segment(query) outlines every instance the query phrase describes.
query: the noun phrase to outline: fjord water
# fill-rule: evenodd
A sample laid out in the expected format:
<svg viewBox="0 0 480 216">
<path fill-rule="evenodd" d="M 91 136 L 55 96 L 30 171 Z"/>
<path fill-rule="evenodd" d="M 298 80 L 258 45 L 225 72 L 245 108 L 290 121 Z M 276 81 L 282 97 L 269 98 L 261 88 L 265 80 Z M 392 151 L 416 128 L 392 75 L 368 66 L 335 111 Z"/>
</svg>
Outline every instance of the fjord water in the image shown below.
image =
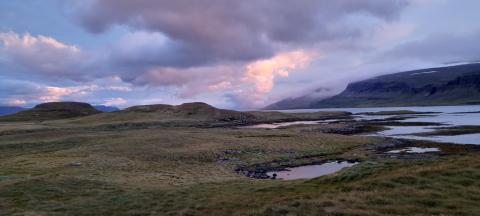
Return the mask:
<svg viewBox="0 0 480 216">
<path fill-rule="evenodd" d="M 418 112 L 436 112 L 432 114 L 401 115 L 413 117 L 399 121 L 403 122 L 424 122 L 441 123 L 445 125 L 441 126 L 388 126 L 386 130 L 371 135 L 399 138 L 403 138 L 434 141 L 439 142 L 462 144 L 471 144 L 480 145 L 480 133 L 449 136 L 419 136 L 414 133 L 430 132 L 433 131 L 440 127 L 464 126 L 473 125 L 480 126 L 480 105 L 470 105 L 468 106 L 436 106 L 414 107 L 385 107 L 363 108 L 341 108 L 319 109 L 280 110 L 283 112 L 289 112 L 293 113 L 298 112 L 335 111 L 345 111 L 353 113 L 358 120 L 373 120 L 384 119 L 395 116 L 393 115 L 386 115 L 378 116 L 364 115 L 359 113 L 372 112 L 389 111 L 408 110 Z"/>
</svg>

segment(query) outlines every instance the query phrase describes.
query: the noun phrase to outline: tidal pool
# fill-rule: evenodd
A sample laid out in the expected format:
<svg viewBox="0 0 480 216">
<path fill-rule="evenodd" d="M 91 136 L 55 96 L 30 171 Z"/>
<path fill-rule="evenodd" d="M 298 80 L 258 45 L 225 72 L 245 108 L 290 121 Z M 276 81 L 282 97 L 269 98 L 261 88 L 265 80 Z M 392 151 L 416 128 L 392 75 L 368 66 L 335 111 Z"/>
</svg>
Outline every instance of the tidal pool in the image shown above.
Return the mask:
<svg viewBox="0 0 480 216">
<path fill-rule="evenodd" d="M 331 174 L 341 170 L 344 168 L 351 167 L 359 163 L 358 162 L 338 161 L 334 161 L 316 165 L 308 165 L 296 167 L 288 168 L 285 170 L 281 171 L 267 172 L 267 175 L 273 178 L 284 180 L 309 179 L 318 177 Z"/>
<path fill-rule="evenodd" d="M 434 152 L 438 152 L 441 150 L 437 148 L 430 148 L 412 147 L 406 147 L 406 148 L 395 150 L 388 151 L 387 153 L 395 154 L 402 153 L 425 153 Z"/>
<path fill-rule="evenodd" d="M 459 144 L 463 144 L 480 145 L 480 134 L 478 133 L 476 134 L 465 134 L 461 135 L 445 136 L 417 136 L 413 135 L 395 136 L 390 136 L 392 137 L 409 139 L 430 141 L 448 143 Z"/>
<path fill-rule="evenodd" d="M 465 106 L 436 106 L 414 107 L 384 107 L 362 108 L 343 108 L 321 109 L 284 110 L 280 112 L 292 113 L 301 112 L 335 111 L 345 111 L 353 113 L 355 118 L 358 120 L 365 120 L 369 121 L 374 120 L 381 120 L 396 116 L 409 117 L 409 118 L 402 120 L 397 120 L 400 122 L 424 122 L 441 123 L 445 125 L 441 126 L 387 126 L 387 130 L 372 134 L 369 135 L 374 136 L 378 136 L 422 140 L 448 143 L 463 144 L 469 144 L 480 145 L 480 133 L 448 136 L 422 136 L 415 133 L 431 132 L 445 126 L 452 127 L 457 126 L 480 125 L 480 105 L 467 105 Z M 408 110 L 418 112 L 435 112 L 435 114 L 389 115 L 372 116 L 360 114 L 367 112 L 396 111 L 399 110 Z"/>
<path fill-rule="evenodd" d="M 326 120 L 306 121 L 294 121 L 290 122 L 272 123 L 268 123 L 253 125 L 240 127 L 243 128 L 257 128 L 274 129 L 278 128 L 283 127 L 294 125 L 308 125 L 323 124 L 327 124 L 330 122 L 339 121 L 336 119 L 332 119 L 330 120 Z"/>
<path fill-rule="evenodd" d="M 430 132 L 435 131 L 435 128 L 434 128 L 430 126 L 386 126 L 387 130 L 382 131 L 378 132 L 379 135 L 386 136 L 396 136 L 407 135 L 417 133 Z"/>
</svg>

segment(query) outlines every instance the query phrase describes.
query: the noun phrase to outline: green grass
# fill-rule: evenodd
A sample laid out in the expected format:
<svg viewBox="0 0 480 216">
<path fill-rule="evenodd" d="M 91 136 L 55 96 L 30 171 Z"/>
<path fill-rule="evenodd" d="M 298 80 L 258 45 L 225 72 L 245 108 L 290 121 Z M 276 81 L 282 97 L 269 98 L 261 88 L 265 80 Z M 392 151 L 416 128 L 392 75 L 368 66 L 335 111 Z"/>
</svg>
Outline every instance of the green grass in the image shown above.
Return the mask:
<svg viewBox="0 0 480 216">
<path fill-rule="evenodd" d="M 292 127 L 278 130 L 256 129 L 172 127 L 147 128 L 127 126 L 119 130 L 100 127 L 96 124 L 71 123 L 76 120 L 50 121 L 52 122 L 7 124 L 0 126 L 0 215 L 386 215 L 474 215 L 480 211 L 480 153 L 472 147 L 452 145 L 444 148 L 445 152 L 434 157 L 418 157 L 410 159 L 390 158 L 371 148 L 376 144 L 381 144 L 388 141 L 375 138 L 304 132 L 305 126 Z M 242 166 L 252 168 L 259 166 L 272 167 L 304 164 L 329 159 L 353 159 L 361 161 L 358 165 L 335 174 L 314 179 L 289 181 L 252 179 L 235 173 L 235 169 Z M 80 162 L 81 166 L 72 166 L 72 162 Z"/>
<path fill-rule="evenodd" d="M 243 179 L 205 183 L 201 183 L 169 188 L 137 186 L 133 188 L 101 181 L 94 181 L 81 178 L 57 176 L 44 176 L 40 178 L 21 181 L 0 189 L 2 195 L 0 207 L 6 208 L 5 214 L 24 212 L 54 215 L 148 215 L 152 214 L 175 215 L 315 215 L 328 213 L 338 215 L 410 215 L 414 213 L 418 215 L 475 215 L 480 209 L 477 204 L 480 199 L 480 184 L 477 180 L 480 176 L 477 155 L 469 155 L 461 158 L 453 158 L 432 162 L 414 163 L 369 163 L 335 175 L 306 181 L 284 181 Z"/>
</svg>

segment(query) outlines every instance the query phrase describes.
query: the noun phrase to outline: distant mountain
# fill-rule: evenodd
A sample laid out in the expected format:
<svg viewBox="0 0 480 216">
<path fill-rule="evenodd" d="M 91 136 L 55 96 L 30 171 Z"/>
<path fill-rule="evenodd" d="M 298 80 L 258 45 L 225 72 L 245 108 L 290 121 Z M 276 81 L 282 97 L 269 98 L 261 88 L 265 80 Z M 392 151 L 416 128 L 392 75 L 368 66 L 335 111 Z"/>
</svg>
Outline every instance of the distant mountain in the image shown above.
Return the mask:
<svg viewBox="0 0 480 216">
<path fill-rule="evenodd" d="M 12 114 L 25 110 L 25 108 L 12 106 L 0 106 L 0 116 L 8 115 Z"/>
<path fill-rule="evenodd" d="M 40 121 L 61 119 L 79 117 L 98 114 L 103 112 L 97 110 L 87 103 L 73 102 L 52 102 L 40 104 L 31 109 L 26 110 L 13 114 L 5 116 L 0 117 L 0 121 Z"/>
<path fill-rule="evenodd" d="M 120 109 L 116 107 L 112 106 L 98 105 L 94 105 L 96 106 L 92 106 L 96 109 L 103 112 L 111 112 L 120 111 Z"/>
<path fill-rule="evenodd" d="M 425 106 L 448 105 L 465 105 L 480 104 L 480 64 L 470 64 L 433 68 L 403 72 L 381 76 L 349 84 L 345 90 L 339 94 L 335 96 L 323 99 L 310 101 L 304 106 L 294 108 L 302 108 L 369 107 L 402 106 Z M 277 109 L 288 109 L 289 106 L 277 107 Z"/>
</svg>

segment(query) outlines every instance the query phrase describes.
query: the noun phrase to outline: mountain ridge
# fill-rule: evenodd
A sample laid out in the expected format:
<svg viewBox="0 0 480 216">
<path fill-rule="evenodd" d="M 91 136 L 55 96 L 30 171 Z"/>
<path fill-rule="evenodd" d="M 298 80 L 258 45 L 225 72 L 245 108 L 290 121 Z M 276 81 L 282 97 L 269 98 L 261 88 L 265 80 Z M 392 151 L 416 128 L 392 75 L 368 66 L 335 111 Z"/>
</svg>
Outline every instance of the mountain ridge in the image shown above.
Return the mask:
<svg viewBox="0 0 480 216">
<path fill-rule="evenodd" d="M 465 105 L 480 104 L 480 64 L 477 63 L 473 64 L 469 64 L 441 67 L 422 69 L 402 72 L 379 76 L 357 82 L 350 83 L 344 91 L 334 96 L 323 99 L 312 100 L 309 104 L 303 107 L 298 107 L 298 109 L 318 108 L 337 108 L 360 107 L 376 107 L 399 106 L 429 106 L 452 105 Z M 267 106 L 267 108 L 271 107 L 272 105 Z"/>
</svg>

